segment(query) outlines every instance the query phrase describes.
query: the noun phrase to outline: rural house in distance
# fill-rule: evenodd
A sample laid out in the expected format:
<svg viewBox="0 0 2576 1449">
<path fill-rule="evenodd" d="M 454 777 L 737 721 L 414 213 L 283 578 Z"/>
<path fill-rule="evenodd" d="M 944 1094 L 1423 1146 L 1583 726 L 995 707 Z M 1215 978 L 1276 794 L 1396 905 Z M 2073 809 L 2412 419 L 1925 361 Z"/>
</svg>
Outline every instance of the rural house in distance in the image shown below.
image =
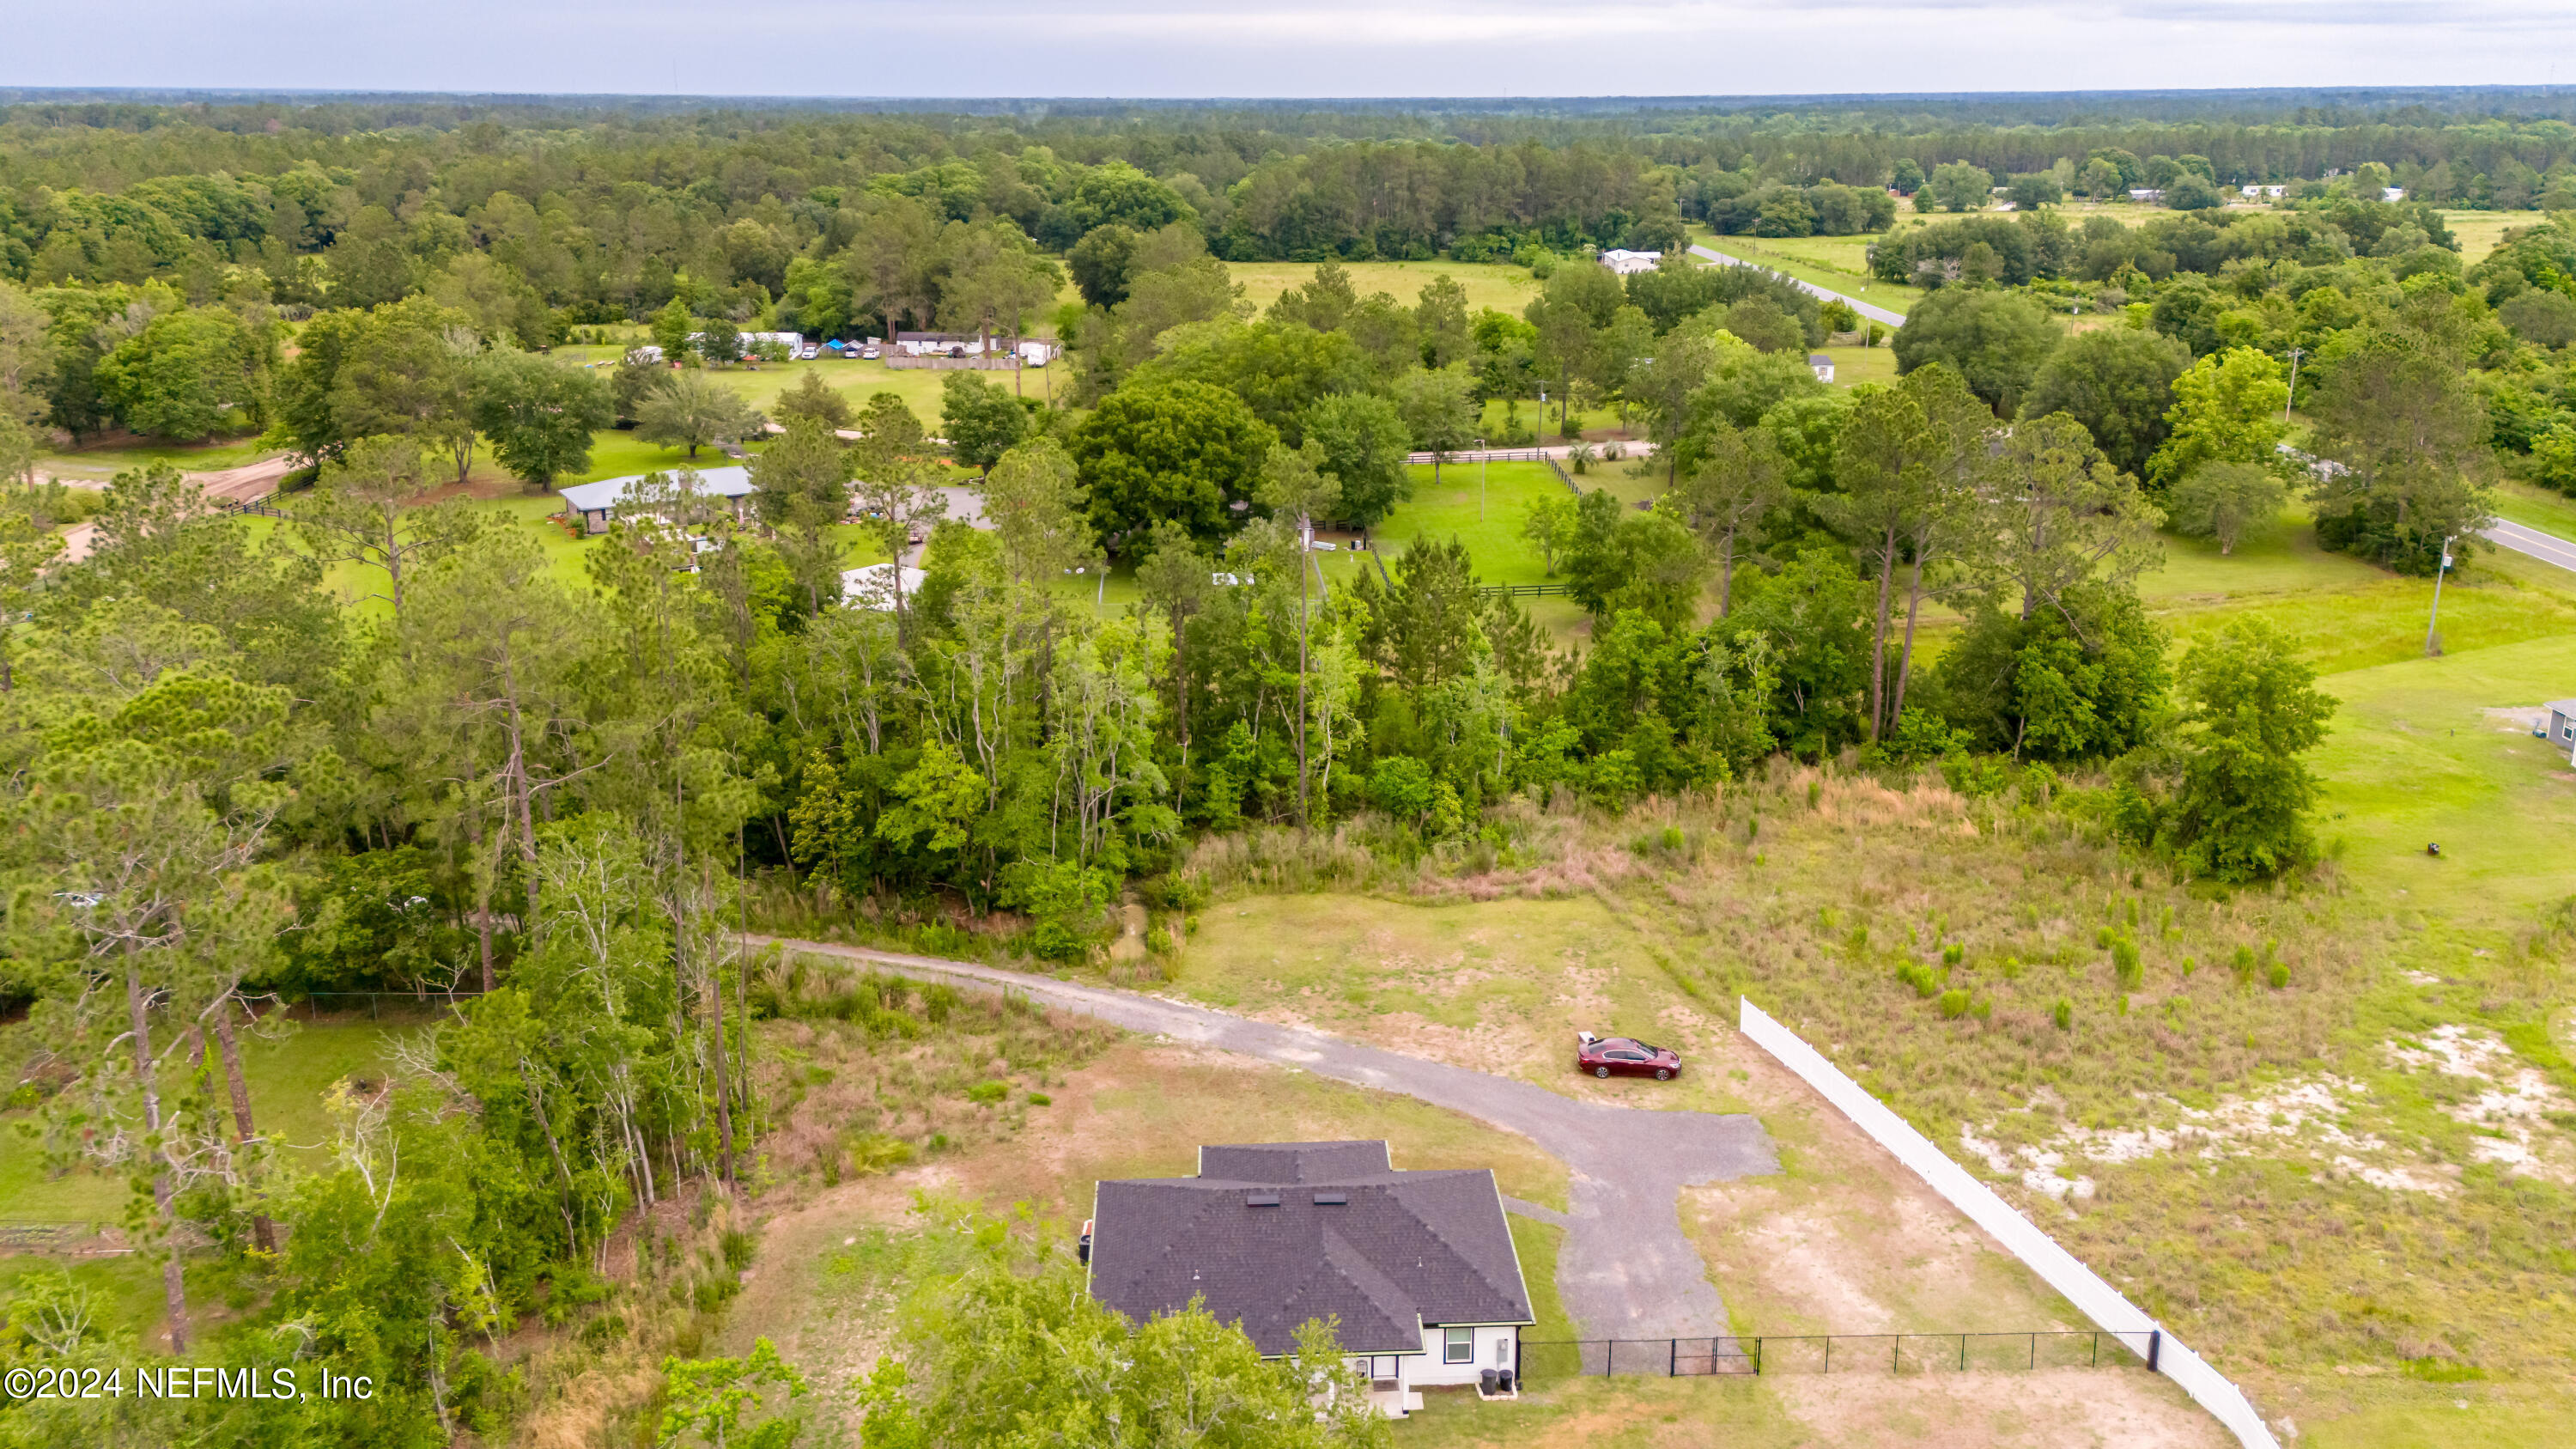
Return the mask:
<svg viewBox="0 0 2576 1449">
<path fill-rule="evenodd" d="M 1295 1329 L 1310 1320 L 1338 1318 L 1341 1343 L 1370 1382 L 1372 1403 L 1393 1417 L 1419 1407 L 1421 1385 L 1468 1386 L 1517 1379 L 1520 1329 L 1534 1323 L 1528 1292 L 1491 1170 L 1393 1170 L 1387 1143 L 1374 1140 L 1203 1146 L 1195 1177 L 1100 1181 L 1088 1241 L 1091 1293 L 1137 1322 L 1183 1309 L 1196 1297 L 1222 1322 L 1238 1323 L 1264 1356 L 1293 1353 Z"/>
</svg>

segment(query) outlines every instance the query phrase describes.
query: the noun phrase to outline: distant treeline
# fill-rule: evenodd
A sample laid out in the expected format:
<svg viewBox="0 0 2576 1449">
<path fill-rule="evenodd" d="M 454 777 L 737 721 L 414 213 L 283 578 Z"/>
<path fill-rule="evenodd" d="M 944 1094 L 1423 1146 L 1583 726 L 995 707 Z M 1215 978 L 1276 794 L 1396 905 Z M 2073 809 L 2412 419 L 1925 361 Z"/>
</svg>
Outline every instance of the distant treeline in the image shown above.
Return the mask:
<svg viewBox="0 0 2576 1449">
<path fill-rule="evenodd" d="M 2487 92 L 2345 93 L 2331 103 L 2247 92 L 2224 104 L 2185 97 L 1939 98 L 1742 105 L 1537 103 L 1489 112 L 1318 106 L 1154 107 L 1055 102 L 998 115 L 760 105 L 731 109 L 430 96 L 313 104 L 57 100 L 0 108 L 0 275 L 34 285 L 176 284 L 193 302 L 252 299 L 283 306 L 372 305 L 425 289 L 473 252 L 501 264 L 495 276 L 452 280 L 451 290 L 509 293 L 492 304 L 559 327 L 643 317 L 678 297 L 747 319 L 795 291 L 794 264 L 832 259 L 896 197 L 917 203 L 930 226 L 1007 224 L 1043 251 L 1065 253 L 1100 224 L 1191 224 L 1224 260 L 1490 258 L 1615 246 L 1668 248 L 1693 219 L 1726 231 L 1843 234 L 1884 229 L 1896 210 L 1884 189 L 1907 190 L 1943 166 L 1979 168 L 1997 180 L 2055 173 L 2072 190 L 2092 157 L 2181 158 L 2221 188 L 2378 168 L 2419 202 L 2511 208 L 2576 193 L 2576 135 L 2559 92 L 2524 93 L 2528 108 L 2496 116 Z M 2067 124 L 2006 123 L 2055 113 Z"/>
</svg>

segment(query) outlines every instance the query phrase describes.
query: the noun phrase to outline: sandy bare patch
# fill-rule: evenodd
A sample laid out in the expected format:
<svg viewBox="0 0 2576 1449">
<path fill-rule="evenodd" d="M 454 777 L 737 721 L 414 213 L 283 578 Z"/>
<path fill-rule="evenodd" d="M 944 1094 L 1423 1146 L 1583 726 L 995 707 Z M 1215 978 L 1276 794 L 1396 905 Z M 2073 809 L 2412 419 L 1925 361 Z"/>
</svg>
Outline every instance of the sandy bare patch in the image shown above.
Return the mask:
<svg viewBox="0 0 2576 1449">
<path fill-rule="evenodd" d="M 1815 1442 L 1835 1446 L 1905 1446 L 1909 1449 L 2096 1449 L 2220 1449 L 2234 1440 L 2169 1381 L 2136 1369 L 2043 1369 L 2023 1372 L 1915 1375 L 1880 1374 L 1781 1375 L 1764 1380 L 1790 1415 L 1816 1435 Z"/>
<path fill-rule="evenodd" d="M 2046 1330 L 2079 1325 L 2072 1308 L 1794 1076 L 1737 1034 L 1728 1033 L 1709 1055 L 1709 1068 L 1752 1104 L 1782 1148 L 1785 1175 L 1711 1184 L 1685 1194 L 1684 1217 L 1737 1324 L 1769 1334 Z"/>
</svg>

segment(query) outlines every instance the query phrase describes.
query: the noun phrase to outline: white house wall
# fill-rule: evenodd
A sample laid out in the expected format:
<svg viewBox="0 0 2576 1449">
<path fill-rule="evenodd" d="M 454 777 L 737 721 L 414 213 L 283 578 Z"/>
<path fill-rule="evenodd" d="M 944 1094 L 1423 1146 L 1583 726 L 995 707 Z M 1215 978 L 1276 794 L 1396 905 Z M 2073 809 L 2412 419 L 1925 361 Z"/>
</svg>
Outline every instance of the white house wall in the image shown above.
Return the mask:
<svg viewBox="0 0 2576 1449">
<path fill-rule="evenodd" d="M 1477 1384 L 1483 1370 L 1517 1369 L 1517 1326 L 1481 1326 L 1473 1328 L 1474 1355 L 1471 1362 L 1460 1364 L 1444 1363 L 1445 1329 L 1428 1325 L 1423 1331 L 1424 1354 L 1408 1360 L 1407 1386 Z"/>
</svg>

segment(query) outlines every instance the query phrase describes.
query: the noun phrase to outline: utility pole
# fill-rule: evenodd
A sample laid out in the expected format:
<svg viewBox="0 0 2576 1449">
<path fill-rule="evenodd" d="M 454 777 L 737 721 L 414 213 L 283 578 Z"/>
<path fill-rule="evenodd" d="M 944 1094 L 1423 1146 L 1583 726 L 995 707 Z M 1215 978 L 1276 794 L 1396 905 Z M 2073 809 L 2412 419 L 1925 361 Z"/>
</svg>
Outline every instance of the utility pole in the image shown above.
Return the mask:
<svg viewBox="0 0 2576 1449">
<path fill-rule="evenodd" d="M 2295 392 L 2299 363 L 2306 349 L 2294 346 L 2287 352 L 2291 362 L 2291 371 L 2289 383 L 2289 396 L 2285 399 L 2284 416 L 2285 427 L 2290 421 L 2291 410 L 2295 400 Z"/>
<path fill-rule="evenodd" d="M 2427 657 L 2439 657 L 2443 654 L 2438 633 L 2438 612 L 2443 576 L 2452 566 L 2451 545 L 2455 536 L 2445 536 L 2442 543 L 2440 560 L 2437 566 L 2436 581 L 2425 649 Z"/>
</svg>

